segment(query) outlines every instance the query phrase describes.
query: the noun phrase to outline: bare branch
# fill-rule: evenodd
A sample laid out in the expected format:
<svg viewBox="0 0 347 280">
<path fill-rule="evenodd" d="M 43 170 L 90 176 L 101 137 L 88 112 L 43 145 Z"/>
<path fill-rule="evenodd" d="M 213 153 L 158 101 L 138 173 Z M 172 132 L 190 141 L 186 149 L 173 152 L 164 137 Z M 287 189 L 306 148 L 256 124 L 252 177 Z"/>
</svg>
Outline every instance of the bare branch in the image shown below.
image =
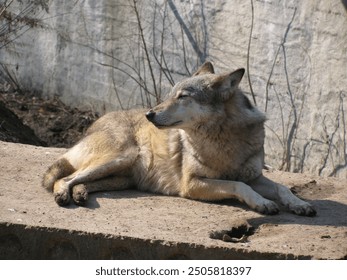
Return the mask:
<svg viewBox="0 0 347 280">
<path fill-rule="evenodd" d="M 176 84 L 175 83 L 171 74 L 168 70 L 168 69 L 164 53 L 165 24 L 167 13 L 166 15 L 167 9 L 167 1 L 165 1 L 164 12 L 164 14 L 162 18 L 162 27 L 160 45 L 160 59 L 157 57 L 155 49 L 156 36 L 155 27 L 154 29 L 155 25 L 156 14 L 154 14 L 153 25 L 153 56 L 161 70 L 159 74 L 159 86 L 158 84 L 160 94 L 159 95 L 159 101 L 161 98 L 161 86 L 162 74 L 164 74 L 166 78 L 169 82 L 172 85 Z M 164 64 L 165 68 L 163 66 Z M 156 12 L 156 7 L 155 10 Z"/>
<path fill-rule="evenodd" d="M 252 87 L 252 83 L 250 77 L 250 66 L 249 68 L 250 53 L 251 43 L 253 30 L 254 20 L 254 9 L 253 0 L 251 0 L 251 26 L 249 38 L 247 52 L 247 76 L 250 89 L 251 94 L 253 99 L 254 104 L 257 105 L 254 92 Z"/>
<path fill-rule="evenodd" d="M 268 103 L 268 99 L 270 83 L 271 78 L 273 73 L 277 58 L 279 54 L 279 52 L 281 48 L 281 44 L 280 44 L 275 55 L 272 66 L 267 82 L 266 87 L 265 103 L 265 107 L 264 111 L 267 112 Z"/>
<path fill-rule="evenodd" d="M 189 76 L 191 76 L 191 73 L 187 65 L 187 57 L 185 43 L 183 30 L 182 26 L 180 26 L 181 28 L 181 35 L 182 41 L 183 57 L 185 70 L 186 70 Z"/>
<path fill-rule="evenodd" d="M 346 124 L 344 107 L 343 98 L 343 93 L 341 92 L 339 97 L 340 99 L 340 108 L 339 112 L 341 113 L 340 119 L 341 118 L 342 125 L 343 139 L 342 138 L 343 144 L 343 149 L 342 149 L 344 161 L 345 162 L 341 163 L 334 167 L 333 171 L 328 175 L 331 176 L 336 176 L 337 172 L 347 167 L 347 148 L 346 129 Z"/>
<path fill-rule="evenodd" d="M 154 90 L 157 103 L 159 103 L 160 102 L 156 85 L 156 81 L 152 67 L 151 62 L 150 56 L 149 55 L 146 41 L 144 35 L 140 17 L 137 5 L 137 0 L 133 0 L 133 6 L 136 16 L 138 26 L 140 33 L 140 35 L 145 53 L 148 66 L 152 80 L 153 84 L 153 88 Z"/>
<path fill-rule="evenodd" d="M 194 50 L 198 56 L 199 59 L 201 64 L 204 62 L 206 58 L 204 54 L 200 49 L 198 44 L 194 38 L 193 37 L 189 29 L 180 15 L 175 5 L 172 0 L 167 0 L 170 7 L 177 20 L 181 26 L 188 39 Z"/>
<path fill-rule="evenodd" d="M 114 77 L 114 75 L 112 75 L 113 88 L 114 88 L 118 102 L 122 110 L 124 110 L 124 108 L 121 101 L 118 91 L 116 83 Z"/>
</svg>

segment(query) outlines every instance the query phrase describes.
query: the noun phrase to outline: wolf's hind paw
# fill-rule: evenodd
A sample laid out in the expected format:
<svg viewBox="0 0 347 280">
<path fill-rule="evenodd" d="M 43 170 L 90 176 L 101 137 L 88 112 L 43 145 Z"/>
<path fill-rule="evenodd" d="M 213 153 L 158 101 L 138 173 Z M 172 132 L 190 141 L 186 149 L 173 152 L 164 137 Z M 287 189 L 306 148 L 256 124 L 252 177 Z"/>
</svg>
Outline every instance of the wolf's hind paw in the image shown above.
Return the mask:
<svg viewBox="0 0 347 280">
<path fill-rule="evenodd" d="M 306 203 L 302 205 L 298 205 L 290 207 L 290 210 L 295 214 L 302 216 L 308 216 L 312 217 L 316 215 L 316 213 L 317 213 L 315 209 L 311 204 L 307 203 Z"/>
<path fill-rule="evenodd" d="M 72 197 L 75 204 L 80 206 L 84 206 L 86 203 L 88 199 L 88 194 L 87 190 L 85 186 L 81 184 L 81 185 L 74 186 L 72 192 Z"/>
<path fill-rule="evenodd" d="M 269 200 L 260 205 L 256 206 L 255 209 L 257 212 L 268 215 L 274 215 L 279 213 L 279 208 L 277 204 L 274 202 Z"/>
<path fill-rule="evenodd" d="M 67 205 L 70 201 L 70 196 L 68 192 L 66 191 L 62 191 L 64 192 L 59 192 L 54 194 L 54 197 L 56 202 L 59 206 L 63 206 Z"/>
</svg>

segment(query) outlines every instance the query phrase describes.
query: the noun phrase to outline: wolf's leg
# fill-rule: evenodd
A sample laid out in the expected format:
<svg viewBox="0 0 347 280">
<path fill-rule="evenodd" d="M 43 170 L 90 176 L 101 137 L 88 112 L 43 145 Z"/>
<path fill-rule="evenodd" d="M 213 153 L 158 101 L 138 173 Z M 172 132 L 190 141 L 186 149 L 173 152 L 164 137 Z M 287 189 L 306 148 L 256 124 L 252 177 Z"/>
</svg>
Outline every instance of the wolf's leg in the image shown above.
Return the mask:
<svg viewBox="0 0 347 280">
<path fill-rule="evenodd" d="M 124 153 L 115 159 L 111 160 L 106 158 L 102 159 L 96 159 L 91 161 L 90 164 L 83 168 L 76 171 L 70 175 L 59 180 L 55 182 L 53 189 L 53 194 L 54 192 L 56 202 L 60 205 L 65 205 L 69 203 L 70 199 L 70 191 L 73 186 L 86 183 L 95 181 L 113 175 L 121 175 L 129 169 L 134 162 L 136 158 L 137 154 L 131 153 Z"/>
<path fill-rule="evenodd" d="M 187 197 L 193 199 L 209 201 L 224 200 L 222 199 L 236 198 L 241 201 L 246 203 L 248 205 L 253 209 L 261 213 L 268 214 L 277 214 L 279 210 L 277 204 L 272 201 L 266 199 L 254 191 L 253 191 L 251 187 L 242 182 L 221 180 L 204 178 L 196 178 L 191 180 L 185 191 L 183 191 L 182 196 Z"/>
<path fill-rule="evenodd" d="M 302 200 L 297 197 L 286 187 L 280 184 L 276 183 L 269 179 L 263 176 L 261 176 L 249 184 L 253 189 L 255 191 L 265 197 L 279 202 L 281 204 L 297 215 L 314 216 L 316 215 L 316 211 L 312 205 Z"/>
<path fill-rule="evenodd" d="M 79 184 L 72 187 L 72 197 L 76 205 L 84 205 L 88 198 L 88 193 L 100 191 L 109 191 L 124 190 L 130 188 L 135 185 L 131 177 L 124 177 L 110 176 L 110 177 L 82 184 Z"/>
</svg>

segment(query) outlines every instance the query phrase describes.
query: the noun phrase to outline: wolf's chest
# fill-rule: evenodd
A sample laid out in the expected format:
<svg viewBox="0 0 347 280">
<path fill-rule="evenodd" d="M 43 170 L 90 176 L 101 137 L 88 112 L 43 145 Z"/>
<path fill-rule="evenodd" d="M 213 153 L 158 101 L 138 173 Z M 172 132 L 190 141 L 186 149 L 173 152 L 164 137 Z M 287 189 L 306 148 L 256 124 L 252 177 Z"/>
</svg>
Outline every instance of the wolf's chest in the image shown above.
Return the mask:
<svg viewBox="0 0 347 280">
<path fill-rule="evenodd" d="M 195 175 L 207 178 L 216 179 L 236 181 L 249 181 L 259 176 L 262 172 L 263 160 L 263 156 L 262 149 L 257 151 L 252 149 L 244 150 L 243 149 L 235 150 L 221 149 L 218 151 L 205 152 L 204 155 L 196 153 L 197 154 L 191 154 L 190 160 L 186 160 L 187 165 L 183 166 L 183 169 L 189 169 Z"/>
</svg>

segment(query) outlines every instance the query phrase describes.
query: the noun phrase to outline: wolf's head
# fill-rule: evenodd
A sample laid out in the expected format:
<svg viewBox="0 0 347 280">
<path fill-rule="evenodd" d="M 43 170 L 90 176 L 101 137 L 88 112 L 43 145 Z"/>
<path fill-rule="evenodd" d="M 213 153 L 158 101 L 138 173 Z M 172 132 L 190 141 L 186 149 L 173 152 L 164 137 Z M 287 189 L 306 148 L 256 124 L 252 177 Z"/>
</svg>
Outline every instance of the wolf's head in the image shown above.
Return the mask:
<svg viewBox="0 0 347 280">
<path fill-rule="evenodd" d="M 238 87 L 245 71 L 243 68 L 230 73 L 219 75 L 215 74 L 211 62 L 205 62 L 194 75 L 176 84 L 173 88 L 167 100 L 148 111 L 146 114 L 147 119 L 153 123 L 157 128 L 176 128 L 185 129 L 201 127 L 208 123 L 222 121 L 226 116 L 225 107 L 239 90 Z M 247 106 L 252 106 L 245 96 L 248 102 Z"/>
</svg>

